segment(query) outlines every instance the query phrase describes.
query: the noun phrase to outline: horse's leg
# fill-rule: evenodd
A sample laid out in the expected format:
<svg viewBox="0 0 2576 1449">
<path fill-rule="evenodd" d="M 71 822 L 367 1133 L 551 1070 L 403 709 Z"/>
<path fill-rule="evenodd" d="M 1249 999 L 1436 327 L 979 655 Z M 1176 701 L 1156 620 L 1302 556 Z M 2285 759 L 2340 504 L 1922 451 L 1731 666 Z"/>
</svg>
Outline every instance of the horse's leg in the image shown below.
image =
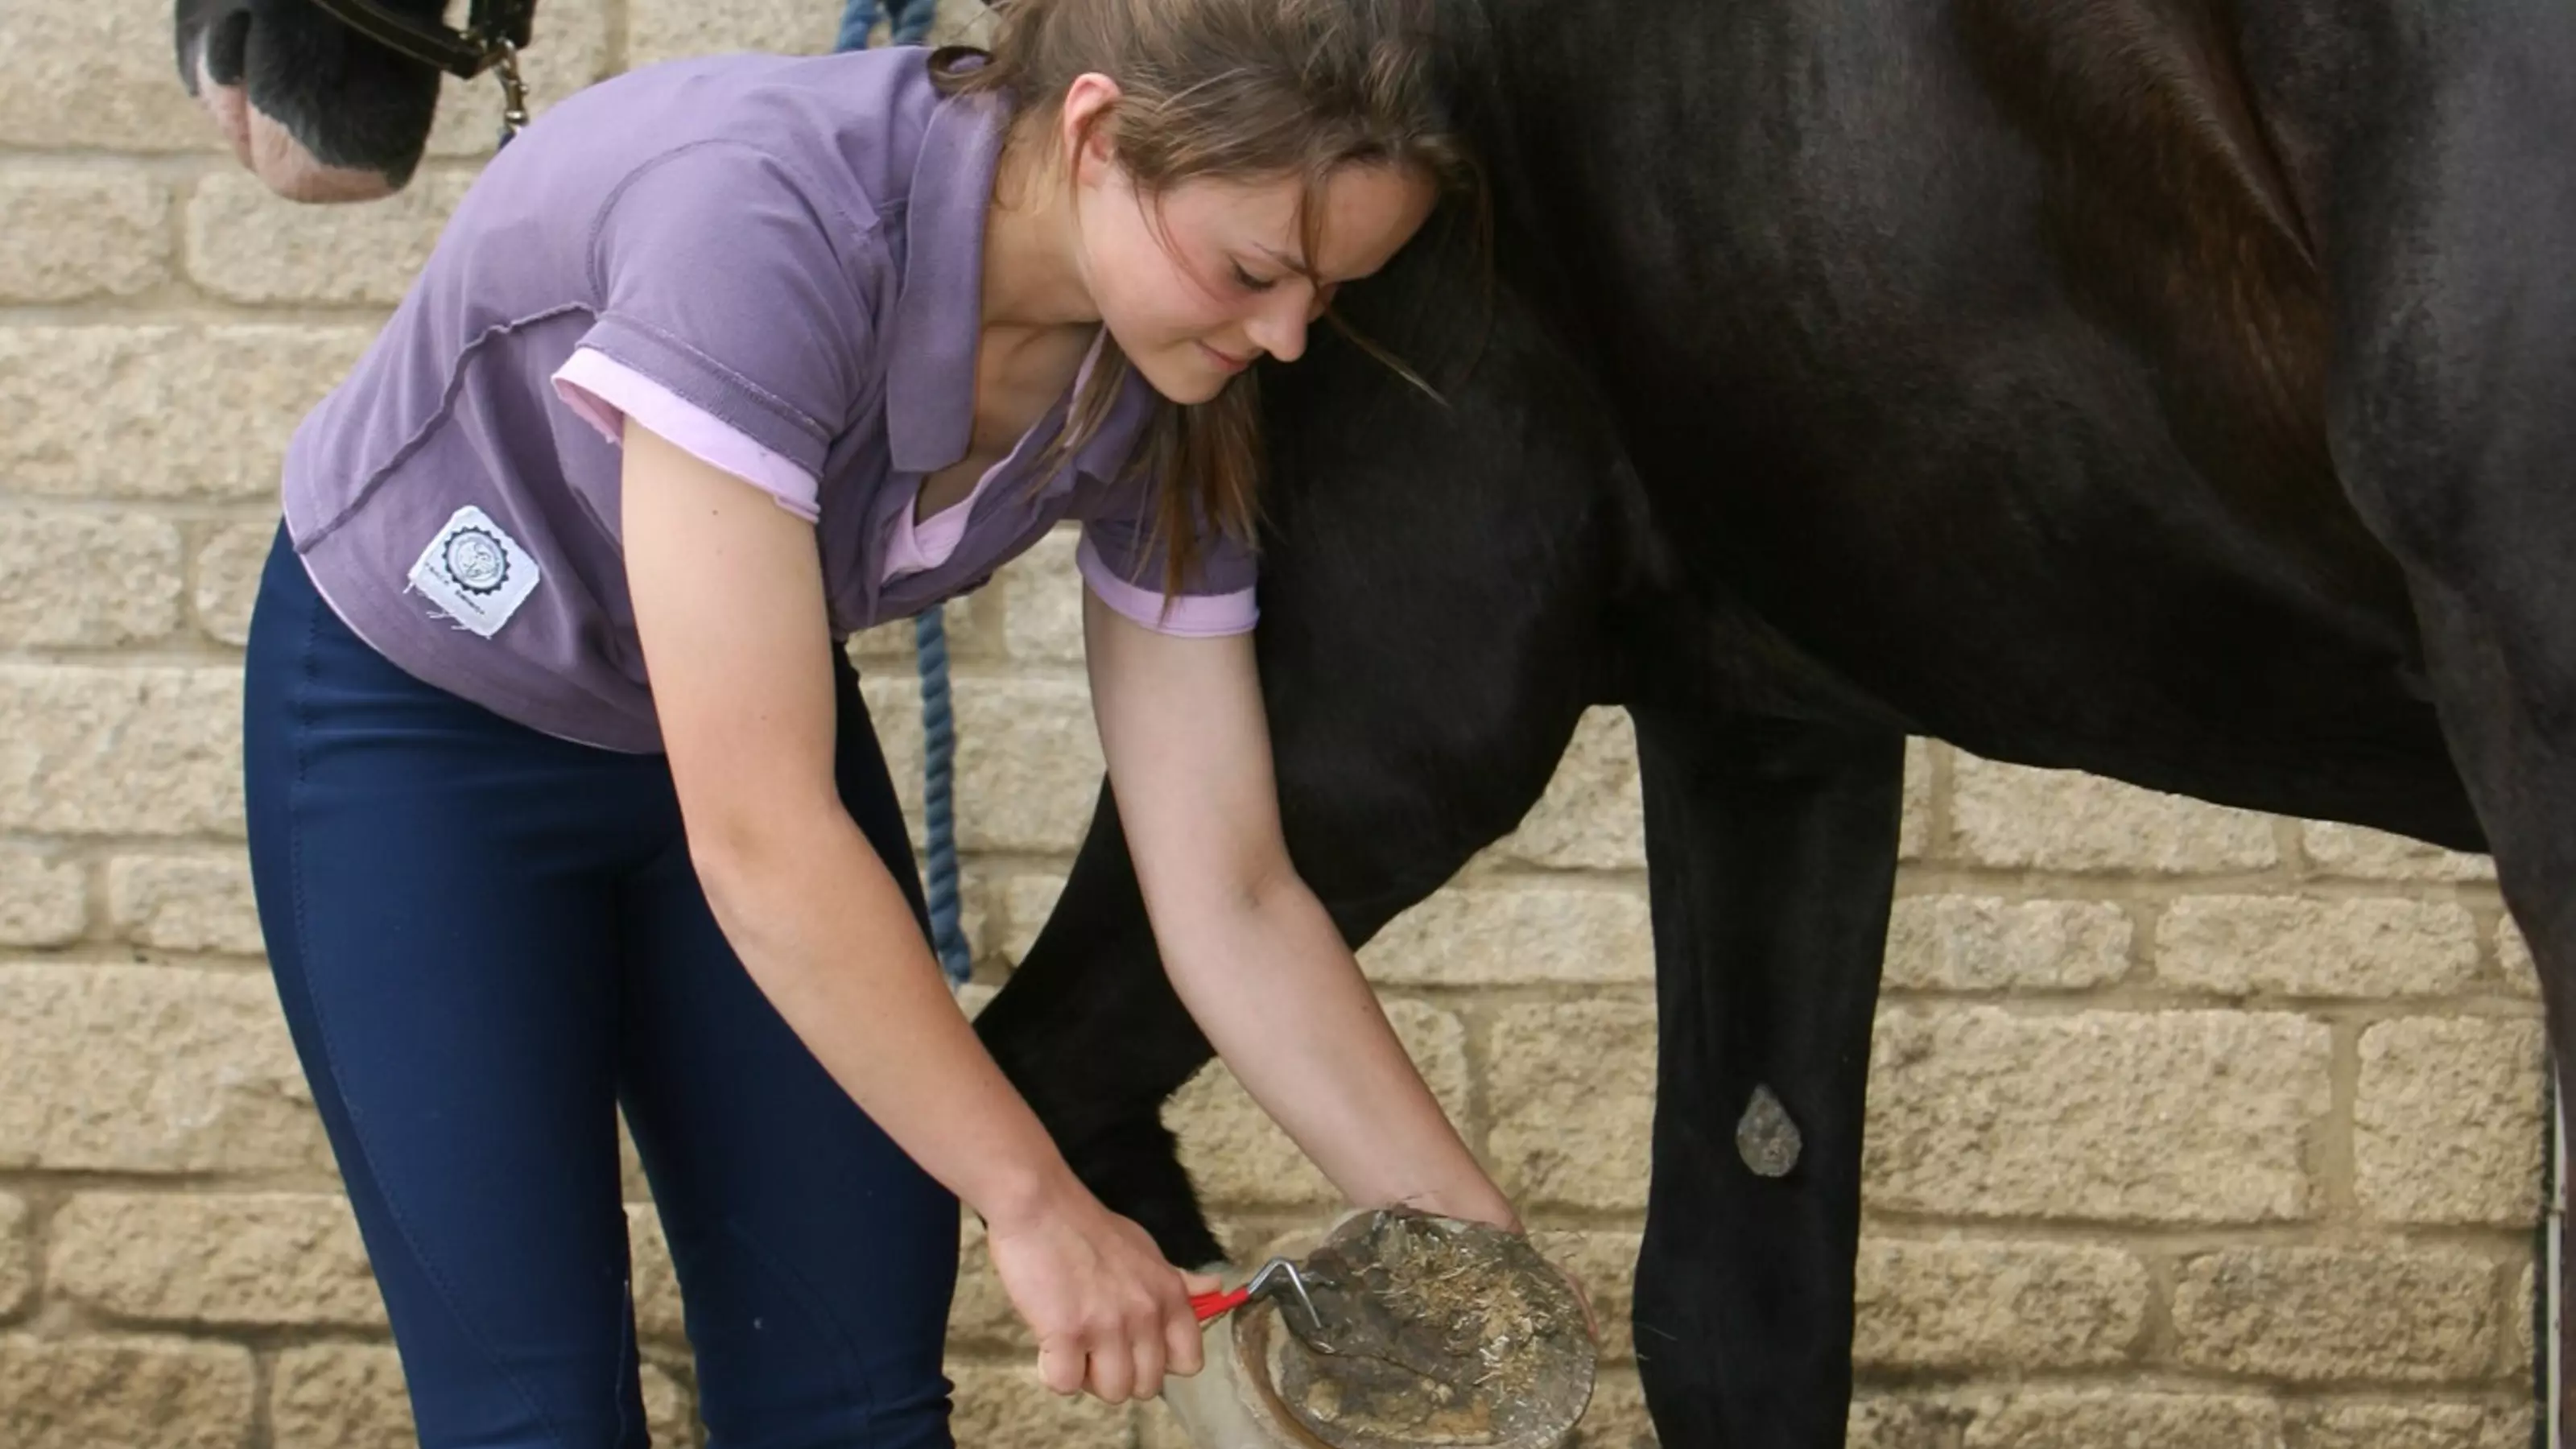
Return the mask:
<svg viewBox="0 0 2576 1449">
<path fill-rule="evenodd" d="M 2576 1062 L 2576 283 L 2568 264 L 2576 236 L 2576 10 L 2557 3 L 2405 7 L 2406 21 L 2373 21 L 2374 54 L 2349 77 L 2324 224 L 2338 344 L 2329 415 L 2337 461 L 2360 512 L 2406 567 L 2442 725 L 2495 857 L 2503 894 L 2535 955 L 2558 1063 Z M 2561 1378 L 2576 1368 L 2576 1338 L 2570 1338 Z"/>
<path fill-rule="evenodd" d="M 1864 1100 L 1872 1024 L 1895 872 L 1902 797 L 1903 737 L 1898 733 L 1688 711 L 1637 710 L 1658 982 L 1660 1049 L 1650 1198 L 1632 1320 L 1648 1405 L 1665 1449 L 1826 1449 L 1843 1443 L 1849 1397 Z"/>
</svg>

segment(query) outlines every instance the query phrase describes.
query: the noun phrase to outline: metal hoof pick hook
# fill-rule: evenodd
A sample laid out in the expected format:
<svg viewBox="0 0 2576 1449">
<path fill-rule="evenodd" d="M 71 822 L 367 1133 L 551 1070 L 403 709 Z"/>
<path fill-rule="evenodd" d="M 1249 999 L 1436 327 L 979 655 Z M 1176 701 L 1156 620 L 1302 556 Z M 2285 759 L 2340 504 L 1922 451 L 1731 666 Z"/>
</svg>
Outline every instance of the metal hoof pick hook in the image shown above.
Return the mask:
<svg viewBox="0 0 2576 1449">
<path fill-rule="evenodd" d="M 1198 1321 L 1204 1322 L 1258 1297 L 1276 1296 L 1280 1284 L 1285 1283 L 1303 1309 L 1309 1332 L 1301 1338 L 1321 1334 L 1322 1323 L 1297 1265 L 1285 1258 L 1273 1258 L 1259 1268 L 1238 1288 L 1193 1295 L 1190 1300 Z"/>
</svg>

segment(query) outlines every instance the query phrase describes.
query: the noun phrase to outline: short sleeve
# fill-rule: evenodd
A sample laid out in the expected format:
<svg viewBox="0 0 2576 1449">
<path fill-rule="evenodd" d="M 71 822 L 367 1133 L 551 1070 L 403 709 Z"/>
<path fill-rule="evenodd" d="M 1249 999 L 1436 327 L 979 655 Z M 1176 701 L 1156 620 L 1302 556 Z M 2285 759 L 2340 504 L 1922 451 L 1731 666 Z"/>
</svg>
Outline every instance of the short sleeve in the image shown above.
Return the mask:
<svg viewBox="0 0 2576 1449">
<path fill-rule="evenodd" d="M 1187 637 L 1212 637 L 1249 632 L 1256 624 L 1257 560 L 1251 548 L 1210 523 L 1195 532 L 1196 557 L 1177 594 L 1165 595 L 1168 553 L 1156 536 L 1156 484 L 1132 477 L 1121 482 L 1102 510 L 1084 518 L 1076 562 L 1088 588 L 1115 611 L 1156 632 Z"/>
<path fill-rule="evenodd" d="M 751 145 L 707 141 L 657 160 L 620 188 L 599 218 L 591 258 L 599 311 L 554 385 L 565 403 L 604 432 L 620 413 L 637 419 L 712 464 L 743 476 L 809 517 L 828 445 L 846 426 L 864 391 L 874 340 L 872 291 L 882 269 L 873 213 L 859 197 L 822 196 L 782 162 Z"/>
</svg>

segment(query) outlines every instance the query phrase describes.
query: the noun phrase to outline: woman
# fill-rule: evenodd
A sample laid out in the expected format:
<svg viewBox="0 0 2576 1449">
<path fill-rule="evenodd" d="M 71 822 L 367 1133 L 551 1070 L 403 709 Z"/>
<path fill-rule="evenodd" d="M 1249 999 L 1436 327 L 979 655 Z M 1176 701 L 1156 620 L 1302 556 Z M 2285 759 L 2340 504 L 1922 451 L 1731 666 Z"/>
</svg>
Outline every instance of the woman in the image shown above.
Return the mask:
<svg viewBox="0 0 2576 1449">
<path fill-rule="evenodd" d="M 1243 1084 L 1350 1197 L 1518 1226 L 1404 1056 L 1344 945 L 1283 851 L 1250 639 L 1258 443 L 1251 363 L 1295 361 L 1337 286 L 1378 270 L 1468 172 L 1431 86 L 1425 0 L 1024 0 L 1002 12 L 992 52 L 679 61 L 622 76 L 563 102 L 487 167 L 371 353 L 297 431 L 248 653 L 247 770 L 255 883 L 279 989 L 384 1293 L 426 1446 L 643 1443 L 613 1118 L 624 1109 L 679 1270 L 705 1418 L 723 1446 L 948 1443 L 941 1351 L 960 1198 L 985 1219 L 999 1277 L 1037 1336 L 1046 1383 L 1120 1402 L 1199 1366 L 1188 1281 L 1082 1187 L 956 1011 L 930 958 L 904 827 L 840 641 L 970 589 L 1062 518 L 1081 520 L 1088 659 L 1100 738 L 1157 938 L 1182 999 Z"/>
</svg>

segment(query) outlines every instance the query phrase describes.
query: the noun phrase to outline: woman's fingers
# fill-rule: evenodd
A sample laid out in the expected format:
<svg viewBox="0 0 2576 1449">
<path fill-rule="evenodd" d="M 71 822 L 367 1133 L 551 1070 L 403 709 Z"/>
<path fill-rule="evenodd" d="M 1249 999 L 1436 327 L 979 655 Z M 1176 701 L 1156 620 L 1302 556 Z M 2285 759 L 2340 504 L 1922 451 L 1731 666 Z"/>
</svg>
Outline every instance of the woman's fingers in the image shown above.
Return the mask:
<svg viewBox="0 0 2576 1449">
<path fill-rule="evenodd" d="M 1203 1328 L 1185 1299 L 1176 1312 L 1167 1312 L 1163 1317 L 1162 1328 L 1166 1350 L 1166 1372 L 1183 1376 L 1196 1375 L 1203 1366 Z M 1213 1290 L 1189 1286 L 1191 1294 Z"/>
<path fill-rule="evenodd" d="M 1110 1404 L 1124 1403 L 1131 1394 L 1134 1381 L 1134 1366 L 1131 1351 L 1123 1333 L 1113 1329 L 1099 1335 L 1090 1346 L 1088 1377 L 1084 1386 L 1095 1396 Z"/>
<path fill-rule="evenodd" d="M 1041 1380 L 1051 1392 L 1068 1396 L 1080 1392 L 1085 1384 L 1088 1367 L 1088 1358 L 1078 1345 L 1049 1340 L 1041 1343 L 1038 1354 L 1038 1366 Z"/>
<path fill-rule="evenodd" d="M 1163 1331 L 1164 1315 L 1159 1304 L 1148 1301 L 1130 1321 L 1128 1328 L 1134 1371 L 1130 1392 L 1139 1400 L 1160 1395 L 1168 1356 L 1168 1345 Z"/>
</svg>

